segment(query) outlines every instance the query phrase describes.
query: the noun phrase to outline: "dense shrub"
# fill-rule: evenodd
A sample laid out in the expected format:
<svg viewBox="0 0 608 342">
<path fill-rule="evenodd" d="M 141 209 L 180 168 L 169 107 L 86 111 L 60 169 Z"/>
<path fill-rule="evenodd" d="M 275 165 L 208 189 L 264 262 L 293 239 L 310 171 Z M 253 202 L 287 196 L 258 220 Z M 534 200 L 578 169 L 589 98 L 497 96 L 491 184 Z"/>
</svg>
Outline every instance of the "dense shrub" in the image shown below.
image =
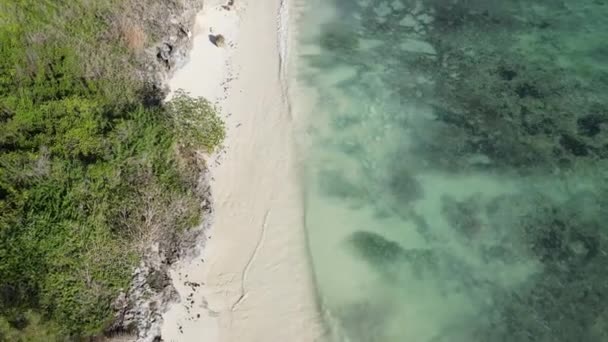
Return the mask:
<svg viewBox="0 0 608 342">
<path fill-rule="evenodd" d="M 127 42 L 101 39 L 112 24 L 105 19 L 113 1 L 45 1 L 22 0 L 0 3 L 0 147 L 0 340 L 46 341 L 95 335 L 101 332 L 112 319 L 111 304 L 119 292 L 128 286 L 131 274 L 146 244 L 159 236 L 168 236 L 194 225 L 200 220 L 199 200 L 191 185 L 201 168 L 183 167 L 185 158 L 192 158 L 196 149 L 211 151 L 220 143 L 224 135 L 222 125 L 211 106 L 203 99 L 191 99 L 181 92 L 171 110 L 157 101 L 149 105 L 147 88 L 134 77 Z M 183 120 L 179 114 L 180 109 L 187 109 Z"/>
</svg>

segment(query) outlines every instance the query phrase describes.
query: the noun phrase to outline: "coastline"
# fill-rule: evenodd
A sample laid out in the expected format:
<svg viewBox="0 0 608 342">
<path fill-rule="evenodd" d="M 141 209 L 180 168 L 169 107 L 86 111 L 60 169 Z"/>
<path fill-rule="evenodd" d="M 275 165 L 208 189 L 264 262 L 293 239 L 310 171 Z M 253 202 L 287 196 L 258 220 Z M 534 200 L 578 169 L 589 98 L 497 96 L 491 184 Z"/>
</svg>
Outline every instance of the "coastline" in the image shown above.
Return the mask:
<svg viewBox="0 0 608 342">
<path fill-rule="evenodd" d="M 237 1 L 231 9 L 222 8 L 223 3 L 214 0 L 207 3 L 197 18 L 193 48 L 188 62 L 175 73 L 169 84 L 172 91 L 181 88 L 196 96 L 202 96 L 217 104 L 225 121 L 227 134 L 225 149 L 209 159 L 214 215 L 213 222 L 202 238 L 200 255 L 192 259 L 179 261 L 172 272 L 172 280 L 181 298 L 163 316 L 162 336 L 165 341 L 315 341 L 321 338 L 323 330 L 318 310 L 313 277 L 306 244 L 302 192 L 296 167 L 295 144 L 285 78 L 287 46 L 287 0 Z M 209 42 L 207 34 L 222 34 L 226 39 L 225 47 L 217 47 Z"/>
</svg>

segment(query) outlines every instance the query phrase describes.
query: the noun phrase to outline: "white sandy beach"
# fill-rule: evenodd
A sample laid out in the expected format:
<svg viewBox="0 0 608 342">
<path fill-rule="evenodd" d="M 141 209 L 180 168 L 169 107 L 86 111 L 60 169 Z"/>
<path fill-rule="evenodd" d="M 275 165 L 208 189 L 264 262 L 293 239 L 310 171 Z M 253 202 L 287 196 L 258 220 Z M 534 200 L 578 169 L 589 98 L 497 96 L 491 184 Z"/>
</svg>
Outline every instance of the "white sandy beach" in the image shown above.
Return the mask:
<svg viewBox="0 0 608 342">
<path fill-rule="evenodd" d="M 307 342 L 318 341 L 322 335 L 322 326 L 319 317 L 312 273 L 308 259 L 304 227 L 302 197 L 296 167 L 291 117 L 281 82 L 280 51 L 286 51 L 284 43 L 279 43 L 280 10 L 281 0 L 237 0 L 230 11 L 220 7 L 228 1 L 208 0 L 198 18 L 190 60 L 170 81 L 171 90 L 182 88 L 196 96 L 203 96 L 219 105 L 226 123 L 227 135 L 225 150 L 210 160 L 215 217 L 200 257 L 179 262 L 172 275 L 181 299 L 164 316 L 162 336 L 165 341 L 214 341 Z M 222 48 L 214 47 L 207 38 L 210 33 L 223 35 L 228 43 Z"/>
</svg>

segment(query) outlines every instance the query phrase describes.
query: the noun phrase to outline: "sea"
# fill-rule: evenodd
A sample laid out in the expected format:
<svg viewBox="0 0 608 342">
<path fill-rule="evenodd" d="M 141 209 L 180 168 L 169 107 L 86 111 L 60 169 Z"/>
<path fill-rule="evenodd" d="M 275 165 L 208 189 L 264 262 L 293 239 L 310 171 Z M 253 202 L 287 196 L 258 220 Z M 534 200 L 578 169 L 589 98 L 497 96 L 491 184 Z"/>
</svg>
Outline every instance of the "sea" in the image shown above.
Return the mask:
<svg viewBox="0 0 608 342">
<path fill-rule="evenodd" d="M 302 161 L 300 172 L 305 191 L 305 217 L 310 255 L 322 312 L 331 342 L 579 342 L 608 341 L 608 116 L 608 0 L 310 0 L 300 5 L 294 53 L 297 93 L 291 96 L 298 123 L 297 138 Z"/>
</svg>

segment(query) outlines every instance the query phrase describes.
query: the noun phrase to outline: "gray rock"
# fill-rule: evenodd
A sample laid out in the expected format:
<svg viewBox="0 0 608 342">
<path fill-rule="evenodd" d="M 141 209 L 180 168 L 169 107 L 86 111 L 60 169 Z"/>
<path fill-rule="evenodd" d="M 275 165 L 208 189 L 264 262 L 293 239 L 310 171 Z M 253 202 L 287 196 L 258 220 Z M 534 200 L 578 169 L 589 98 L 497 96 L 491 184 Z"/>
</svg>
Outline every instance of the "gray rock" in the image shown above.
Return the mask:
<svg viewBox="0 0 608 342">
<path fill-rule="evenodd" d="M 202 242 L 202 232 L 210 225 L 212 217 L 212 209 L 209 204 L 210 192 L 208 174 L 203 169 L 195 190 L 200 199 L 205 219 L 201 227 L 182 233 L 174 235 L 170 241 L 157 241 L 145 251 L 139 266 L 134 270 L 130 286 L 117 297 L 113 304 L 116 313 L 113 324 L 108 328 L 108 332 L 125 332 L 137 336 L 136 342 L 148 342 L 161 341 L 162 316 L 172 302 L 178 300 L 178 295 L 170 280 L 169 271 L 171 264 L 181 257 L 194 257 L 195 252 Z M 167 82 L 175 70 L 185 63 L 192 43 L 191 36 L 196 14 L 202 9 L 203 0 L 168 0 L 160 2 L 156 0 L 143 0 L 135 4 L 129 19 L 141 26 L 151 41 L 144 51 L 137 56 L 139 67 L 138 75 L 141 80 L 166 93 L 168 89 Z"/>
</svg>

